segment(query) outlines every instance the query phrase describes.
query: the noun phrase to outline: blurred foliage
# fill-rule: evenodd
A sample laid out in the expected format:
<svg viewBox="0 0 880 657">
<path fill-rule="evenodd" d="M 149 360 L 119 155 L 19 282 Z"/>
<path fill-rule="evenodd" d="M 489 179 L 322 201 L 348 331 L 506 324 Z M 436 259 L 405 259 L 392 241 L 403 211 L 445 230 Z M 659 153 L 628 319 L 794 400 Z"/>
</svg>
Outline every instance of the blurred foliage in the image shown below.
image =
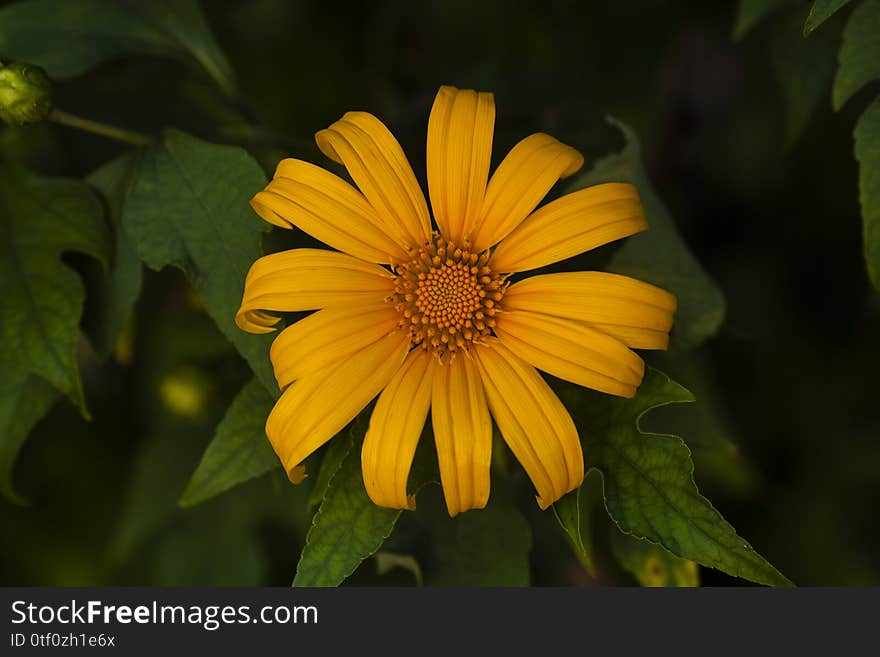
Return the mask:
<svg viewBox="0 0 880 657">
<path fill-rule="evenodd" d="M 639 540 L 625 534 L 617 533 L 612 540 L 612 549 L 621 566 L 631 573 L 642 586 L 653 587 L 694 587 L 699 585 L 698 565 L 694 562 L 678 558 L 662 548 L 643 540 Z"/>
<path fill-rule="evenodd" d="M 148 136 L 152 143 L 138 148 L 52 123 L 0 128 L 0 219 L 3 223 L 0 418 L 0 504 L 0 580 L 5 584 L 289 584 L 295 570 L 300 584 L 377 584 L 611 584 L 678 585 L 743 583 L 681 556 L 770 583 L 782 580 L 720 517 L 719 510 L 768 560 L 798 584 L 879 584 L 880 533 L 874 520 L 880 487 L 876 385 L 880 301 L 870 287 L 864 263 L 879 287 L 880 234 L 878 209 L 877 0 L 829 1 L 744 0 L 738 5 L 691 0 L 607 3 L 566 0 L 512 6 L 502 2 L 357 2 L 344 5 L 306 1 L 31 0 L 0 5 L 0 60 L 42 65 L 53 79 L 56 108 Z M 269 233 L 244 204 L 284 155 L 323 163 L 311 136 L 349 109 L 368 109 L 388 121 L 424 184 L 424 136 L 432 98 L 440 83 L 493 90 L 498 108 L 494 161 L 527 132 L 543 130 L 584 151 L 588 162 L 579 186 L 613 178 L 636 181 L 655 230 L 579 258 L 565 267 L 607 267 L 671 286 L 683 302 L 670 353 L 646 357 L 684 386 L 652 373 L 645 385 L 668 401 L 697 397 L 697 404 L 675 404 L 652 411 L 637 431 L 635 417 L 654 404 L 647 392 L 626 403 L 578 391 L 569 408 L 600 413 L 598 423 L 581 419 L 587 462 L 603 469 L 549 513 L 538 511 L 523 472 L 496 452 L 490 508 L 451 520 L 443 512 L 429 426 L 422 437 L 410 489 L 423 485 L 415 514 L 372 507 L 359 480 L 362 418 L 309 461 L 306 483 L 290 486 L 259 431 L 275 388 L 264 339 L 239 333 L 231 323 L 245 271 L 262 251 L 315 244 L 301 233 Z M 654 470 L 695 509 L 729 532 L 700 546 L 674 509 L 660 512 L 664 527 L 645 526 L 635 502 L 652 489 L 620 471 L 607 452 L 615 444 L 637 464 L 670 446 L 671 469 Z M 674 550 L 621 534 L 605 509 L 622 528 Z M 626 421 L 602 428 L 615 413 Z"/>
</svg>

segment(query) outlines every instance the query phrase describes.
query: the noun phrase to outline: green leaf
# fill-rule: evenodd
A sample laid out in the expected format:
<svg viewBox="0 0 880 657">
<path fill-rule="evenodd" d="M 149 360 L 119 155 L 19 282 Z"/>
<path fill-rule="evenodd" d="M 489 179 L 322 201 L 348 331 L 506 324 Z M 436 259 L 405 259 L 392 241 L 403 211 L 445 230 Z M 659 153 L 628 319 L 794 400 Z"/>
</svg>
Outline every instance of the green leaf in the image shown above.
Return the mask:
<svg viewBox="0 0 880 657">
<path fill-rule="evenodd" d="M 880 291 L 880 98 L 876 98 L 860 117 L 854 129 L 855 147 L 855 156 L 859 163 L 859 184 L 863 223 L 864 246 L 869 276 L 875 287 Z"/>
<path fill-rule="evenodd" d="M 555 516 L 580 562 L 591 575 L 595 575 L 595 565 L 593 551 L 592 522 L 593 504 L 594 499 L 601 497 L 601 476 L 591 471 L 586 473 L 585 479 L 581 486 L 562 497 L 552 507 Z"/>
<path fill-rule="evenodd" d="M 740 0 L 733 35 L 736 40 L 743 38 L 754 26 L 782 7 L 791 4 L 791 0 Z"/>
<path fill-rule="evenodd" d="M 803 33 L 805 37 L 809 35 L 836 12 L 845 5 L 848 4 L 849 0 L 815 0 L 810 8 L 810 12 L 804 23 Z"/>
<path fill-rule="evenodd" d="M 114 233 L 114 248 L 111 266 L 91 305 L 95 308 L 94 316 L 90 317 L 86 329 L 96 353 L 104 359 L 109 355 L 129 318 L 140 293 L 142 282 L 142 265 L 135 249 L 122 226 L 121 219 L 124 200 L 130 187 L 137 160 L 132 154 L 126 154 L 106 164 L 91 174 L 87 181 L 104 195 Z"/>
<path fill-rule="evenodd" d="M 611 545 L 613 554 L 622 567 L 631 573 L 642 586 L 649 587 L 699 587 L 699 570 L 695 562 L 677 557 L 658 545 L 622 533 L 612 528 L 613 533 Z"/>
<path fill-rule="evenodd" d="M 657 285 L 674 293 L 679 300 L 672 337 L 673 345 L 688 348 L 698 345 L 717 331 L 723 321 L 725 310 L 724 298 L 718 286 L 702 268 L 679 233 L 668 211 L 653 189 L 642 166 L 638 138 L 630 127 L 610 117 L 609 122 L 621 130 L 627 143 L 621 152 L 601 159 L 592 170 L 581 176 L 573 183 L 571 190 L 606 182 L 629 182 L 637 186 L 651 229 L 631 237 L 617 250 L 607 268 L 610 271 L 628 275 Z"/>
<path fill-rule="evenodd" d="M 789 145 L 800 135 L 821 100 L 825 95 L 833 77 L 836 58 L 838 35 L 836 30 L 825 30 L 812 39 L 806 40 L 801 36 L 799 27 L 803 19 L 801 12 L 794 12 L 776 26 L 771 49 L 773 69 L 785 95 L 787 111 L 787 140 Z"/>
<path fill-rule="evenodd" d="M 243 482 L 263 474 L 279 465 L 278 459 L 265 434 L 265 423 L 274 402 L 261 383 L 254 379 L 243 387 L 228 409 L 179 502 L 183 506 L 191 506 L 204 501 Z"/>
<path fill-rule="evenodd" d="M 430 559 L 422 563 L 426 586 L 528 586 L 530 580 L 529 553 L 532 546 L 531 527 L 513 502 L 501 482 L 495 481 L 486 509 L 474 509 L 450 519 L 443 501 L 442 490 L 434 486 L 420 499 L 416 515 L 427 527 L 429 533 Z"/>
<path fill-rule="evenodd" d="M 850 15 L 843 32 L 843 41 L 838 56 L 839 64 L 834 82 L 832 97 L 834 110 L 838 110 L 858 91 L 869 82 L 880 78 L 880 13 L 880 0 L 866 0 L 855 8 Z"/>
<path fill-rule="evenodd" d="M 678 436 L 642 432 L 639 421 L 648 410 L 669 404 L 693 401 L 693 395 L 660 372 L 649 368 L 637 395 L 629 400 L 591 392 L 575 386 L 560 384 L 558 388 L 573 414 L 583 441 L 588 466 L 603 473 L 606 507 L 612 518 L 623 532 L 660 544 L 674 554 L 749 580 L 769 585 L 790 585 L 789 581 L 755 551 L 699 492 L 693 478 L 693 465 L 689 449 Z"/>
<path fill-rule="evenodd" d="M 331 480 L 338 470 L 343 461 L 351 449 L 351 442 L 347 440 L 331 440 L 321 461 L 318 474 L 308 499 L 308 506 L 311 508 L 320 505 L 324 498 Z"/>
<path fill-rule="evenodd" d="M 181 268 L 199 292 L 207 310 L 222 332 L 247 360 L 260 382 L 275 396 L 278 392 L 268 355 L 272 335 L 250 335 L 240 330 L 234 323 L 234 317 L 240 303 L 246 275 L 251 264 L 261 256 L 261 235 L 267 224 L 258 220 L 249 208 L 248 201 L 267 182 L 258 164 L 243 149 L 211 144 L 177 131 L 168 131 L 160 142 L 149 146 L 141 151 L 123 211 L 123 224 L 144 263 L 157 270 L 169 265 Z"/>
<path fill-rule="evenodd" d="M 235 85 L 231 67 L 214 39 L 196 0 L 153 0 L 146 2 L 130 0 L 30 0 L 14 3 L 0 10 L 0 56 L 41 66 L 54 78 L 66 78 L 76 76 L 107 60 L 135 53 L 153 54 L 195 59 L 226 92 L 233 93 Z"/>
<path fill-rule="evenodd" d="M 361 446 L 373 408 L 369 405 L 353 422 L 349 431 L 336 435 L 330 446 L 343 451 L 341 462 L 330 478 L 320 506 L 315 515 L 299 560 L 293 586 L 300 587 L 316 586 L 327 587 L 338 586 L 366 559 L 375 554 L 392 531 L 402 511 L 376 506 L 369 497 L 363 483 L 361 467 Z M 436 466 L 430 427 L 425 426 L 409 475 L 408 490 L 415 494 L 427 483 L 437 479 Z M 328 451 L 321 469 L 329 468 L 337 461 L 340 452 L 335 452 L 328 464 Z M 342 445 L 332 446 L 334 442 Z"/>
<path fill-rule="evenodd" d="M 215 39 L 197 0 L 153 0 L 146 2 L 139 0 L 125 0 L 127 6 L 143 20 L 155 26 L 167 39 L 174 50 L 169 49 L 169 54 L 179 51 L 188 53 L 219 85 L 228 95 L 236 95 L 236 85 L 234 73 L 229 62 Z"/>
<path fill-rule="evenodd" d="M 38 377 L 21 370 L 6 368 L 0 378 L 0 493 L 10 501 L 20 504 L 24 503 L 23 499 L 16 494 L 12 483 L 13 468 L 20 449 L 28 435 L 36 424 L 48 411 L 58 397 L 58 392 L 46 382 Z"/>
<path fill-rule="evenodd" d="M 351 436 L 337 436 L 334 440 L 347 442 L 350 448 L 345 458 L 330 481 L 323 502 L 316 513 L 298 564 L 293 587 L 328 587 L 337 586 L 350 576 L 362 561 L 375 553 L 392 531 L 401 511 L 376 506 L 368 496 L 362 480 L 360 453 L 360 443 Z M 363 434 L 366 428 L 357 421 L 351 432 Z"/>
<path fill-rule="evenodd" d="M 99 200 L 86 185 L 77 181 L 44 178 L 33 175 L 16 166 L 0 162 L 0 294 L 3 301 L 3 311 L 0 315 L 0 362 L 4 367 L 31 373 L 43 378 L 70 398 L 87 415 L 76 356 L 76 347 L 84 298 L 84 287 L 79 276 L 59 259 L 63 252 L 74 251 L 92 255 L 106 265 L 109 261 L 110 239 Z"/>
<path fill-rule="evenodd" d="M 578 554 L 587 555 L 587 549 L 582 535 L 580 493 L 581 487 L 567 494 L 553 504 L 552 508 L 555 516 Z"/>
</svg>

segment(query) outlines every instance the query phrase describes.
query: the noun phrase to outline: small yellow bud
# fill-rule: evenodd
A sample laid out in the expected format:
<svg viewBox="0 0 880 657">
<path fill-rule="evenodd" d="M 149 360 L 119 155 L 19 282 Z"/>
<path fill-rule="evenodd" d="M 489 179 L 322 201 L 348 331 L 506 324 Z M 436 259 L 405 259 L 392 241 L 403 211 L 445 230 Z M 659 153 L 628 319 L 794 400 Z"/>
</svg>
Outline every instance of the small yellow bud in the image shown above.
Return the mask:
<svg viewBox="0 0 880 657">
<path fill-rule="evenodd" d="M 21 125 L 43 121 L 47 118 L 52 109 L 51 94 L 51 82 L 44 70 L 36 66 L 22 63 L 12 63 L 7 65 L 0 64 L 0 120 L 13 125 Z"/>
</svg>

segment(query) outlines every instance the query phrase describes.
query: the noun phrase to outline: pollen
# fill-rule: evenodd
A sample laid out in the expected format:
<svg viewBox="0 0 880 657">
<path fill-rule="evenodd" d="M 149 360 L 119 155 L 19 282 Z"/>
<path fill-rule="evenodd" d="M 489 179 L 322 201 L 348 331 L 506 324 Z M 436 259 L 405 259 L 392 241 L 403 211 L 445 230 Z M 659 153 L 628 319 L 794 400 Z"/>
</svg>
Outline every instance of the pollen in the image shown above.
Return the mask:
<svg viewBox="0 0 880 657">
<path fill-rule="evenodd" d="M 500 304 L 507 286 L 506 276 L 493 272 L 489 266 L 489 251 L 479 253 L 472 251 L 467 241 L 460 245 L 446 240 L 435 231 L 431 241 L 425 243 L 409 262 L 393 266 L 396 276 L 393 293 L 388 299 L 400 314 L 399 328 L 409 332 L 412 345 L 433 352 L 442 363 L 452 358 L 457 353 L 493 334 L 497 313 L 502 311 Z"/>
</svg>

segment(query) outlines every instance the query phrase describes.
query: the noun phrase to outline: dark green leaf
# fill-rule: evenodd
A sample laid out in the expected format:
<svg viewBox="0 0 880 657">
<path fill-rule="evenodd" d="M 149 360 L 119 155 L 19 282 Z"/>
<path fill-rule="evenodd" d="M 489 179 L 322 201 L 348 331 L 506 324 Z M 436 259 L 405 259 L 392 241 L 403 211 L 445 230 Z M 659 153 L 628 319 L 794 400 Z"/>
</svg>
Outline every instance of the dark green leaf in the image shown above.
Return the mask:
<svg viewBox="0 0 880 657">
<path fill-rule="evenodd" d="M 76 76 L 107 60 L 128 54 L 141 53 L 193 58 L 229 93 L 235 88 L 231 68 L 213 37 L 196 0 L 152 0 L 148 2 L 132 0 L 30 0 L 14 3 L 0 10 L 0 56 L 42 66 L 52 77 L 61 78 Z"/>
<path fill-rule="evenodd" d="M 699 492 L 693 479 L 693 465 L 690 452 L 682 439 L 676 436 L 642 432 L 639 420 L 651 409 L 668 404 L 693 401 L 693 395 L 658 371 L 649 368 L 637 395 L 631 399 L 617 398 L 566 385 L 559 388 L 575 418 L 582 439 L 588 467 L 596 468 L 603 473 L 607 511 L 623 532 L 658 543 L 674 554 L 749 580 L 770 585 L 790 585 L 789 581 L 755 551 Z"/>
<path fill-rule="evenodd" d="M 849 2 L 849 0 L 815 0 L 812 5 L 809 13 L 804 24 L 803 35 L 807 36 L 810 34 L 841 8 Z"/>
<path fill-rule="evenodd" d="M 334 463 L 340 453 L 344 453 L 343 459 L 331 477 L 319 509 L 315 514 L 297 568 L 293 586 L 338 586 L 366 559 L 375 553 L 392 532 L 401 511 L 377 506 L 370 499 L 364 486 L 361 468 L 361 447 L 373 407 L 367 407 L 354 421 L 349 431 L 336 436 L 332 441 L 347 443 L 333 448 L 341 450 L 332 457 Z M 428 482 L 436 479 L 436 463 L 433 451 L 433 441 L 430 437 L 430 428 L 426 427 L 422 434 L 409 477 L 408 490 L 415 494 Z"/>
<path fill-rule="evenodd" d="M 351 450 L 352 444 L 350 440 L 331 440 L 322 459 L 315 482 L 309 496 L 308 503 L 310 508 L 320 505 L 323 500 L 330 482 L 345 458 Z"/>
<path fill-rule="evenodd" d="M 323 502 L 316 513 L 298 564 L 293 586 L 298 587 L 318 586 L 323 587 L 337 586 L 350 576 L 362 561 L 376 552 L 392 531 L 401 511 L 376 506 L 367 495 L 362 479 L 359 442 L 348 436 L 338 436 L 334 439 L 348 441 L 353 444 L 341 465 L 330 481 Z"/>
<path fill-rule="evenodd" d="M 584 567 L 592 575 L 596 574 L 593 551 L 592 520 L 593 509 L 595 500 L 601 499 L 601 476 L 593 471 L 588 471 L 580 487 L 564 496 L 552 506 L 554 515 L 565 533 L 576 555 Z"/>
<path fill-rule="evenodd" d="M 278 466 L 280 462 L 266 436 L 264 426 L 273 405 L 273 400 L 259 381 L 253 380 L 242 388 L 228 409 L 180 500 L 181 506 L 189 506 L 199 503 L 252 478 L 259 476 Z"/>
<path fill-rule="evenodd" d="M 772 13 L 784 6 L 791 4 L 791 0 L 740 0 L 733 35 L 736 40 L 741 39 L 749 31 Z"/>
<path fill-rule="evenodd" d="M 642 165 L 638 139 L 630 127 L 613 119 L 608 120 L 623 132 L 627 143 L 622 152 L 600 159 L 592 170 L 581 176 L 573 183 L 572 190 L 606 182 L 629 182 L 637 186 L 651 229 L 629 238 L 615 254 L 607 268 L 610 271 L 628 275 L 655 284 L 674 293 L 679 300 L 672 337 L 673 344 L 685 347 L 696 346 L 717 331 L 724 319 L 725 303 L 719 287 L 702 268 L 679 233 L 666 208 L 653 190 Z"/>
<path fill-rule="evenodd" d="M 129 318 L 140 293 L 142 281 L 142 264 L 121 223 L 123 204 L 131 183 L 137 160 L 133 155 L 128 154 L 107 163 L 88 177 L 88 182 L 102 193 L 105 198 L 114 232 L 114 250 L 112 262 L 105 280 L 97 291 L 92 305 L 96 310 L 86 327 L 97 355 L 105 358 L 109 355 Z"/>
<path fill-rule="evenodd" d="M 872 102 L 859 119 L 854 130 L 855 144 L 855 156 L 859 163 L 859 177 L 860 201 L 862 210 L 865 256 L 870 277 L 876 289 L 880 290 L 880 97 Z"/>
<path fill-rule="evenodd" d="M 843 33 L 843 41 L 838 56 L 839 65 L 834 82 L 832 98 L 834 110 L 838 110 L 858 91 L 869 82 L 880 78 L 880 13 L 880 0 L 865 0 L 859 5 L 850 14 Z"/>
<path fill-rule="evenodd" d="M 582 536 L 581 517 L 580 494 L 580 487 L 559 499 L 552 507 L 554 514 L 576 551 L 582 555 L 586 554 L 586 547 Z"/>
<path fill-rule="evenodd" d="M 86 413 L 76 354 L 76 347 L 84 298 L 84 287 L 78 275 L 60 260 L 62 252 L 75 251 L 92 255 L 106 265 L 109 261 L 110 237 L 99 200 L 86 185 L 77 181 L 41 178 L 10 164 L 0 163 L 0 296 L 3 300 L 3 311 L 0 315 L 0 362 L 7 368 L 32 373 L 44 379 L 66 395 Z"/>
<path fill-rule="evenodd" d="M 240 302 L 246 274 L 250 266 L 261 255 L 260 234 L 267 228 L 248 207 L 248 200 L 265 185 L 265 177 L 256 162 L 242 149 L 206 143 L 178 131 L 168 131 L 160 142 L 145 148 L 141 153 L 123 211 L 123 224 L 144 263 L 157 270 L 169 265 L 181 267 L 201 295 L 207 310 L 222 332 L 248 361 L 261 383 L 275 396 L 278 392 L 268 355 L 272 335 L 248 335 L 234 324 L 234 317 Z"/>
<path fill-rule="evenodd" d="M 835 67 L 838 37 L 837 30 L 825 30 L 812 39 L 804 40 L 799 29 L 803 17 L 800 12 L 794 12 L 776 25 L 772 46 L 772 62 L 776 76 L 785 94 L 787 113 L 786 139 L 790 144 L 800 135 L 829 87 Z"/>
<path fill-rule="evenodd" d="M 449 518 L 440 487 L 432 487 L 420 499 L 417 517 L 428 526 L 431 558 L 422 565 L 427 586 L 528 586 L 530 581 L 529 558 L 532 542 L 529 524 L 513 503 L 503 485 L 495 481 L 487 508 L 468 511 L 453 518 Z"/>
<path fill-rule="evenodd" d="M 236 85 L 233 70 L 222 50 L 215 39 L 197 0 L 153 0 L 146 2 L 139 0 L 125 0 L 126 5 L 143 20 L 153 25 L 181 52 L 187 52 L 229 95 L 235 95 Z"/>
<path fill-rule="evenodd" d="M 611 545 L 613 553 L 618 563 L 631 573 L 642 586 L 651 587 L 699 587 L 699 570 L 695 562 L 677 557 L 658 545 L 624 534 L 612 528 L 613 533 Z"/>
<path fill-rule="evenodd" d="M 12 479 L 14 465 L 22 444 L 34 426 L 48 411 L 58 396 L 58 392 L 46 382 L 38 377 L 23 371 L 6 368 L 0 378 L 0 493 L 9 500 L 18 503 L 24 502 L 15 492 Z"/>
</svg>

